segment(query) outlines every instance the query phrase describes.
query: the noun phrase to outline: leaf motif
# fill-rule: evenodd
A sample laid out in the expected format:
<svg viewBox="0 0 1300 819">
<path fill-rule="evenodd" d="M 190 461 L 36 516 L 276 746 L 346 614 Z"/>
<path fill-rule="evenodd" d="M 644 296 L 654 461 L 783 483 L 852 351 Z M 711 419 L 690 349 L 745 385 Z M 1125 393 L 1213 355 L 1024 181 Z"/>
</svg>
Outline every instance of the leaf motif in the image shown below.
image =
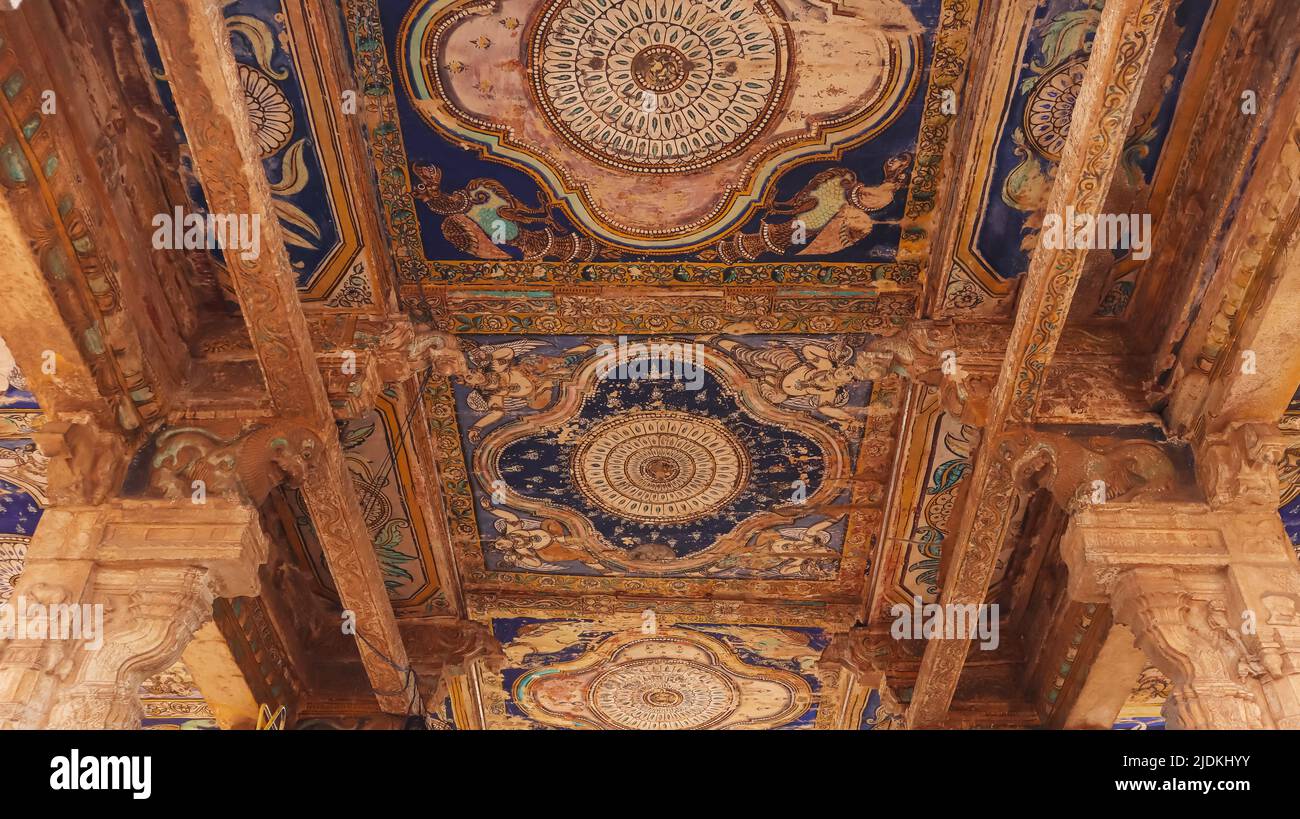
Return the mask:
<svg viewBox="0 0 1300 819">
<path fill-rule="evenodd" d="M 373 544 L 385 578 L 385 586 L 390 590 L 398 587 L 414 579 L 410 572 L 402 568 L 402 564 L 414 561 L 416 557 L 398 551 L 396 547 L 401 543 L 402 538 L 401 529 L 410 525 L 406 520 L 395 519 L 390 521 L 375 535 Z"/>
<path fill-rule="evenodd" d="M 287 228 L 282 230 L 284 241 L 286 245 L 312 250 L 316 250 L 316 245 L 308 240 L 290 231 Z"/>
<path fill-rule="evenodd" d="M 277 215 L 282 222 L 305 231 L 316 239 L 320 239 L 320 231 L 312 218 L 295 205 L 284 200 L 276 199 L 273 204 Z"/>
<path fill-rule="evenodd" d="M 948 490 L 960 482 L 970 468 L 970 462 L 964 459 L 953 459 L 938 466 L 932 476 L 933 484 L 929 490 L 929 494 L 938 494 Z"/>
<path fill-rule="evenodd" d="M 302 191 L 310 178 L 310 173 L 306 165 L 305 148 L 307 140 L 303 138 L 295 142 L 285 150 L 281 163 L 281 177 L 279 181 L 271 184 L 272 192 L 278 196 L 292 196 Z"/>
<path fill-rule="evenodd" d="M 1046 73 L 1077 52 L 1086 52 L 1091 49 L 1086 40 L 1096 30 L 1101 18 L 1101 11 L 1093 8 L 1058 15 L 1044 30 L 1042 45 L 1042 60 L 1032 64 L 1031 69 L 1041 74 Z"/>
<path fill-rule="evenodd" d="M 352 449 L 364 443 L 374 432 L 376 426 L 373 422 L 367 426 L 355 428 L 349 428 L 344 437 L 342 443 L 345 450 Z"/>
<path fill-rule="evenodd" d="M 271 61 L 275 51 L 275 37 L 267 23 L 251 15 L 232 15 L 225 20 L 229 31 L 243 35 L 249 42 L 259 68 L 279 80 L 287 79 L 290 75 L 287 70 L 277 72 L 271 68 Z"/>
</svg>

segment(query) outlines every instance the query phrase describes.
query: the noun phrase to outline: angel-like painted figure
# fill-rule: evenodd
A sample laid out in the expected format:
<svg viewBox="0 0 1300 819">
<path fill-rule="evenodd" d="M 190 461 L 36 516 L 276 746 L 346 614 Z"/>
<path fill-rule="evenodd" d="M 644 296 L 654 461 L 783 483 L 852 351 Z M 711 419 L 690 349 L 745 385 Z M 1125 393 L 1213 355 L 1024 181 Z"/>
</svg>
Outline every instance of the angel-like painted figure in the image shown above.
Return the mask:
<svg viewBox="0 0 1300 819">
<path fill-rule="evenodd" d="M 720 338 L 713 343 L 727 353 L 752 377 L 757 380 L 759 394 L 769 402 L 787 409 L 819 415 L 838 424 L 847 431 L 862 429 L 861 417 L 867 410 L 862 407 L 847 407 L 851 385 L 869 381 L 880 366 L 871 357 L 839 340 L 827 341 L 806 339 L 790 340 L 771 340 L 761 347 L 754 347 L 726 338 Z"/>
<path fill-rule="evenodd" d="M 493 522 L 493 529 L 500 534 L 492 543 L 492 547 L 501 554 L 505 565 L 538 570 L 557 570 L 562 567 L 554 564 L 561 561 L 576 561 L 593 566 L 588 552 L 568 546 L 564 526 L 553 520 L 540 521 L 522 517 L 502 507 L 491 507 L 490 511 L 498 518 Z"/>
<path fill-rule="evenodd" d="M 470 441 L 477 442 L 485 429 L 498 421 L 508 413 L 542 409 L 552 401 L 555 386 L 571 376 L 570 360 L 560 356 L 533 354 L 535 350 L 549 346 L 545 341 L 521 339 L 498 344 L 480 345 L 468 340 L 462 341 L 468 363 L 468 372 L 461 378 L 472 390 L 467 399 L 468 408 L 482 415 L 467 432 Z"/>
<path fill-rule="evenodd" d="M 758 573 L 765 577 L 808 578 L 827 578 L 833 576 L 840 553 L 830 545 L 831 535 L 828 530 L 839 519 L 826 519 L 808 526 L 797 526 L 766 529 L 756 534 L 751 548 L 730 555 L 711 568 L 709 572 L 734 574 L 738 571 Z"/>
</svg>

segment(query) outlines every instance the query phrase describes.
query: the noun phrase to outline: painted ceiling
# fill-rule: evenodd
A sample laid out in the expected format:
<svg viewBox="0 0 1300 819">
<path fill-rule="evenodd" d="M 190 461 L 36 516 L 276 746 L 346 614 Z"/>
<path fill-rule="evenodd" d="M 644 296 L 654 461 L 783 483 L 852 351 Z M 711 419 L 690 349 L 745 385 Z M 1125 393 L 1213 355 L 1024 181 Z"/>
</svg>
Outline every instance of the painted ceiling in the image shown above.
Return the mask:
<svg viewBox="0 0 1300 819">
<path fill-rule="evenodd" d="M 339 425 L 347 467 L 378 557 L 389 596 L 396 612 L 414 614 L 448 613 L 448 600 L 439 583 L 433 547 L 434 531 L 428 518 L 432 511 L 424 508 L 417 499 L 415 489 L 417 463 L 408 432 L 412 414 L 401 385 L 393 385 L 381 393 L 376 408 L 360 418 Z M 301 493 L 289 490 L 275 499 L 276 509 L 292 547 L 328 596 L 337 600 L 337 593 L 328 571 L 324 554 Z"/>
<path fill-rule="evenodd" d="M 429 269 L 427 260 L 607 260 L 649 258 L 725 262 L 759 259 L 894 261 L 916 151 L 928 54 L 940 16 L 938 0 L 908 5 L 898 0 L 870 0 L 875 15 L 836 14 L 831 3 L 796 0 L 677 0 L 673 2 L 461 2 L 384 0 L 351 4 L 360 73 L 392 95 L 397 135 L 415 174 L 415 231 L 400 237 L 414 245 L 403 274 L 415 279 L 446 277 L 450 271 Z M 830 31 L 842 38 L 845 27 L 853 28 L 855 48 L 828 48 Z M 450 270 L 487 271 L 487 265 L 469 265 Z"/>
<path fill-rule="evenodd" d="M 46 505 L 46 469 L 49 460 L 37 448 L 30 435 L 44 420 L 34 395 L 27 390 L 27 383 L 4 342 L 0 339 L 0 465 L 0 605 L 7 603 L 12 595 L 14 586 L 22 572 L 28 545 Z"/>
<path fill-rule="evenodd" d="M 374 264 L 361 239 L 358 191 L 346 171 L 347 156 L 336 135 L 343 111 L 325 85 L 323 64 L 310 36 L 307 9 L 303 3 L 281 3 L 277 0 L 232 0 L 223 6 L 240 80 L 254 130 L 254 139 L 264 164 L 289 257 L 304 301 L 323 301 L 330 307 L 344 308 L 366 306 L 375 300 L 368 273 Z M 188 141 L 180 121 L 142 0 L 124 0 L 140 38 L 143 55 L 155 75 L 160 101 L 171 116 L 170 123 L 183 150 Z M 194 211 L 207 212 L 204 195 L 185 156 Z M 221 250 L 213 250 L 214 259 L 221 265 Z"/>
<path fill-rule="evenodd" d="M 780 729 L 787 730 L 834 726 L 843 705 L 838 675 L 823 676 L 814 665 L 828 639 L 819 629 L 682 622 L 649 625 L 637 615 L 596 621 L 572 618 L 493 617 L 492 630 L 504 647 L 506 658 L 501 670 L 490 673 L 491 691 L 485 699 L 488 728 L 601 730 Z"/>
<path fill-rule="evenodd" d="M 812 666 L 831 630 L 854 622 L 866 587 L 884 573 L 882 602 L 936 596 L 940 553 L 978 432 L 944 412 L 935 393 L 906 395 L 886 334 L 913 317 L 926 277 L 938 278 L 942 310 L 954 316 L 1006 311 L 1033 246 L 1100 12 L 1102 0 L 1045 0 L 996 60 L 1006 92 L 980 115 L 981 176 L 957 219 L 960 241 L 952 270 L 926 271 L 949 125 L 961 100 L 944 94 L 966 70 L 966 44 L 979 2 L 959 0 L 346 0 L 334 24 L 349 42 L 356 108 L 322 68 L 321 12 L 308 0 L 235 0 L 224 7 L 241 81 L 303 299 L 340 312 L 387 309 L 374 279 L 381 254 L 392 254 L 399 302 L 459 337 L 456 367 L 386 387 L 373 410 L 339 427 L 347 463 L 398 616 L 465 613 L 490 624 L 508 660 L 485 681 L 483 699 L 492 728 L 875 727 L 879 694 L 823 675 Z M 1136 116 L 1112 198 L 1116 210 L 1159 208 L 1179 153 L 1179 102 L 1212 0 L 1181 0 Z M 1123 316 L 1141 271 L 1141 260 L 1102 253 L 1081 287 L 1098 317 Z M 283 530 L 326 596 L 334 589 L 303 501 L 290 491 L 276 502 Z M 11 537 L 26 538 L 40 508 L 6 467 L 0 485 L 0 596 Z M 36 403 L 12 383 L 0 412 L 0 461 L 22 459 Z M 139 0 L 127 0 L 165 104 L 170 92 Z M 339 117 L 361 117 L 371 168 L 338 143 Z M 1282 500 L 1289 530 L 1300 545 L 1300 476 Z M 611 348 L 668 367 L 606 371 Z M 361 223 L 378 211 L 385 248 L 366 247 Z M 643 631 L 641 598 L 657 599 L 658 629 Z M 426 426 L 431 447 L 423 457 L 411 424 Z M 885 520 L 886 496 L 897 467 L 896 502 Z M 436 488 L 434 505 L 420 503 L 422 481 Z M 642 284 L 672 285 L 650 297 L 631 288 Z M 598 300 L 599 286 L 628 288 Z"/>
<path fill-rule="evenodd" d="M 883 500 L 882 485 L 867 478 L 886 469 L 890 451 L 887 439 L 896 393 L 874 388 L 889 361 L 870 336 L 683 336 L 679 337 L 481 336 L 465 340 L 465 372 L 425 393 L 434 418 L 458 421 L 455 441 L 443 441 L 443 493 L 463 578 L 468 588 L 646 590 L 701 598 L 728 587 L 798 598 L 850 599 L 861 587 L 870 539 L 868 523 Z"/>
</svg>

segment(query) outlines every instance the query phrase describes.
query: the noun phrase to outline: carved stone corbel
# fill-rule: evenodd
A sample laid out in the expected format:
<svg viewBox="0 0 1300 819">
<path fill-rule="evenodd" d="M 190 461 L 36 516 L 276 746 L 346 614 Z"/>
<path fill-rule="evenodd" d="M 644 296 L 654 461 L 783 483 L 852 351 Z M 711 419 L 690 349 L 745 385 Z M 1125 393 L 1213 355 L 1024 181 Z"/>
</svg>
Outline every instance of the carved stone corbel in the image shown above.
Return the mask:
<svg viewBox="0 0 1300 819">
<path fill-rule="evenodd" d="M 449 677 L 467 673 L 470 666 L 479 660 L 490 671 L 498 674 L 507 660 L 502 647 L 485 624 L 470 620 L 450 620 L 406 621 L 401 622 L 401 632 L 411 658 L 411 665 L 417 676 L 417 683 L 427 711 L 437 711 L 442 700 L 447 696 Z"/>
<path fill-rule="evenodd" d="M 879 362 L 873 373 L 876 380 L 892 374 L 914 383 L 930 386 L 938 391 L 944 411 L 958 418 L 965 424 L 980 425 L 988 419 L 988 399 L 992 390 L 994 378 L 991 374 L 974 372 L 966 368 L 956 352 L 959 340 L 955 327 L 950 323 L 921 322 L 912 324 L 905 334 L 874 339 L 866 348 L 866 354 Z"/>
<path fill-rule="evenodd" d="M 375 362 L 381 379 L 384 383 L 404 380 L 431 367 L 441 375 L 464 375 L 467 365 L 457 339 L 453 334 L 437 330 L 427 325 L 414 324 L 404 316 L 380 339 L 374 349 Z"/>
<path fill-rule="evenodd" d="M 52 420 L 33 433 L 32 437 L 41 451 L 49 460 L 46 468 L 48 500 L 51 505 L 92 505 L 102 503 L 119 484 L 128 460 L 121 436 L 102 431 L 91 423 L 79 423 L 67 420 Z"/>
<path fill-rule="evenodd" d="M 261 504 L 276 486 L 283 484 L 293 487 L 301 486 L 323 457 L 323 446 L 316 434 L 306 427 L 283 422 L 255 427 L 229 437 L 202 427 L 174 427 L 160 430 L 137 458 L 133 470 L 148 470 L 147 493 L 171 499 L 191 497 L 195 491 L 232 501 L 245 500 L 255 506 Z M 138 476 L 127 484 L 140 483 Z"/>
<path fill-rule="evenodd" d="M 825 675 L 835 674 L 848 675 L 864 686 L 877 687 L 883 679 L 885 659 L 889 656 L 889 647 L 875 644 L 872 635 L 865 628 L 855 628 L 845 632 L 834 634 L 816 662 L 817 671 Z"/>
<path fill-rule="evenodd" d="M 1196 476 L 1212 508 L 1223 508 L 1242 503 L 1278 507 L 1280 491 L 1278 467 L 1284 456 L 1285 442 L 1272 425 L 1260 423 L 1233 424 L 1226 432 L 1206 438 L 1196 450 Z"/>
<path fill-rule="evenodd" d="M 898 699 L 887 679 L 887 672 L 890 660 L 897 649 L 896 641 L 886 635 L 872 632 L 865 628 L 857 627 L 845 632 L 834 634 L 816 662 L 816 671 L 825 678 L 850 679 L 858 685 L 875 690 L 880 698 L 873 720 L 875 730 L 900 730 L 906 727 L 905 714 L 906 708 Z"/>
<path fill-rule="evenodd" d="M 1036 432 L 1025 434 L 1010 444 L 1019 450 L 1011 471 L 1021 490 L 1046 488 L 1061 507 L 1072 513 L 1097 504 L 1136 501 L 1164 495 L 1174 488 L 1177 474 L 1172 462 L 1161 446 L 1150 441 L 1089 438 L 1082 441 L 1057 433 Z"/>
</svg>

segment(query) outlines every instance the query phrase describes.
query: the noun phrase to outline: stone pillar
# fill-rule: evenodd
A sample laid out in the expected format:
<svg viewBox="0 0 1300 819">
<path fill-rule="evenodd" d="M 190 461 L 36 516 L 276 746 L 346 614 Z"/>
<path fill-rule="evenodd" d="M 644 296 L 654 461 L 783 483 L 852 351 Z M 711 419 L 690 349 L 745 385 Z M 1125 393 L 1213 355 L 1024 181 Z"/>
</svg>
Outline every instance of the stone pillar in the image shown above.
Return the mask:
<svg viewBox="0 0 1300 819">
<path fill-rule="evenodd" d="M 1215 509 L 1200 503 L 1145 502 L 1091 508 L 1075 514 L 1060 547 L 1069 569 L 1072 599 L 1110 603 L 1116 621 L 1130 628 L 1138 644 L 1174 685 L 1165 713 L 1173 728 L 1300 728 L 1300 568 L 1276 511 L 1243 503 L 1232 509 Z"/>
<path fill-rule="evenodd" d="M 137 728 L 142 715 L 138 692 L 142 681 L 174 664 L 197 629 L 211 617 L 213 598 L 257 594 L 257 567 L 266 559 L 269 543 L 254 506 L 214 500 L 202 504 L 168 501 L 118 501 L 95 507 L 53 509 L 46 513 L 31 542 L 24 571 L 11 600 L 13 623 L 21 617 L 27 626 L 43 621 L 47 629 L 69 616 L 78 627 L 45 636 L 29 631 L 0 643 L 0 728 Z"/>
</svg>

